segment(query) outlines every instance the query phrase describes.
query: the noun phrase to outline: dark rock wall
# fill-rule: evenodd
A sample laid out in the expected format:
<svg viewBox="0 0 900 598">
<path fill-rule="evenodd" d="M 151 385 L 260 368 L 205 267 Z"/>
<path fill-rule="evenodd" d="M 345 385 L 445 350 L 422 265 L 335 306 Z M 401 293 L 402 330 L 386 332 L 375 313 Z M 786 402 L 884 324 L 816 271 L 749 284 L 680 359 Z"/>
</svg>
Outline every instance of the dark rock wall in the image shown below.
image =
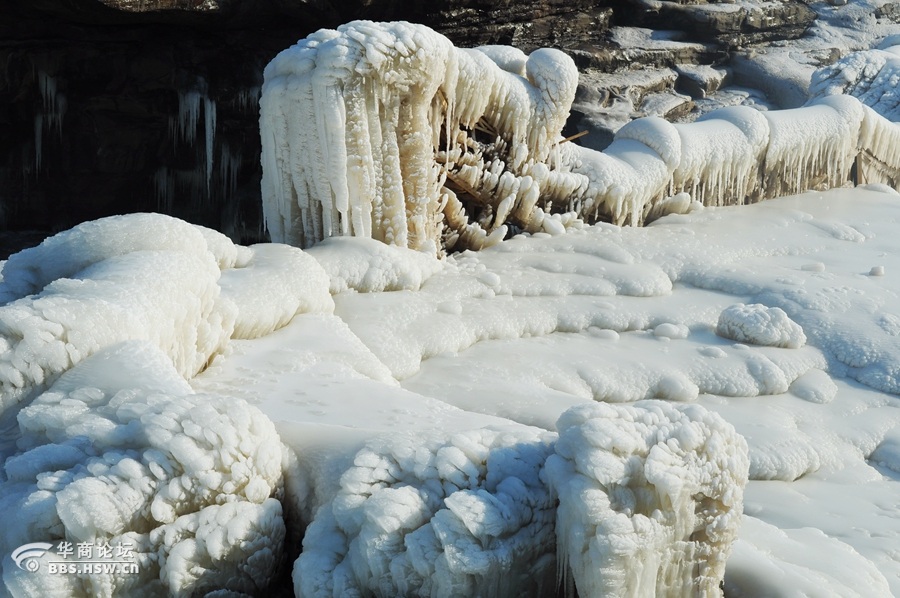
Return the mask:
<svg viewBox="0 0 900 598">
<path fill-rule="evenodd" d="M 259 220 L 259 176 L 258 97 L 264 65 L 278 52 L 319 27 L 338 24 L 339 15 L 309 8 L 296 14 L 201 13 L 185 10 L 157 13 L 123 12 L 106 7 L 93 0 L 65 2 L 0 2 L 0 152 L 0 225 L 7 230 L 36 229 L 55 231 L 104 215 L 138 211 L 162 211 L 222 230 L 239 240 L 262 238 Z"/>
</svg>

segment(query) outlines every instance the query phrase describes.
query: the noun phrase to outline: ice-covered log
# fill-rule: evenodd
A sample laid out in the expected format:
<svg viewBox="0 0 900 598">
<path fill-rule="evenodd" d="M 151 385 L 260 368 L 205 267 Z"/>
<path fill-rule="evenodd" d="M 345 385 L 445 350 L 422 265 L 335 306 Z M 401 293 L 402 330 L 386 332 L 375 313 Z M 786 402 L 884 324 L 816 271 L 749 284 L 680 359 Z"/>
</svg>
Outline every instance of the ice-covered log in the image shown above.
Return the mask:
<svg viewBox="0 0 900 598">
<path fill-rule="evenodd" d="M 454 434 L 449 439 L 414 435 L 372 443 L 356 455 L 353 466 L 343 474 L 338 495 L 319 509 L 304 538 L 303 551 L 294 566 L 295 595 L 303 597 L 376 595 L 387 596 L 509 596 L 540 595 L 553 589 L 555 582 L 554 499 L 539 476 L 556 435 L 525 427 L 481 429 Z"/>
<path fill-rule="evenodd" d="M 563 575 L 572 580 L 580 596 L 717 596 L 733 541 L 736 537 L 742 512 L 743 489 L 748 477 L 747 443 L 721 417 L 696 405 L 675 405 L 659 401 L 646 401 L 627 406 L 591 403 L 569 409 L 556 423 L 560 435 L 555 454 L 549 457 L 543 474 L 560 499 L 557 514 L 558 558 Z"/>
<path fill-rule="evenodd" d="M 858 148 L 861 128 L 865 114 L 863 107 L 858 100 L 845 96 L 829 96 L 815 101 L 801 108 L 763 113 L 769 124 L 769 142 L 765 154 L 762 185 L 764 198 L 780 197 L 816 188 L 823 189 L 843 186 L 849 182 L 851 169 L 859 152 Z"/>
<path fill-rule="evenodd" d="M 59 557 L 60 543 L 88 543 L 94 551 L 88 560 L 108 559 L 95 551 L 102 545 L 128 545 L 134 552 L 135 571 L 128 567 L 96 574 L 79 568 L 79 575 L 54 576 L 45 565 L 33 574 L 5 560 L 2 573 L 7 589 L 15 595 L 47 596 L 192 595 L 216 589 L 254 596 L 268 585 L 279 563 L 285 531 L 280 502 L 271 498 L 282 492 L 282 446 L 273 424 L 257 409 L 240 400 L 194 394 L 165 354 L 148 342 L 131 342 L 104 349 L 71 369 L 19 413 L 17 451 L 3 463 L 0 508 L 17 516 L 7 518 L 0 540 L 0 552 L 8 556 L 17 546 L 40 540 L 54 545 L 41 562 L 65 559 L 79 561 L 75 554 Z"/>
<path fill-rule="evenodd" d="M 759 194 L 758 184 L 761 159 L 769 143 L 769 125 L 762 113 L 749 107 L 736 106 L 717 110 L 700 117 L 695 123 L 674 125 L 679 134 L 681 142 L 681 159 L 672 174 L 670 193 L 684 192 L 705 205 L 740 205 Z"/>
</svg>

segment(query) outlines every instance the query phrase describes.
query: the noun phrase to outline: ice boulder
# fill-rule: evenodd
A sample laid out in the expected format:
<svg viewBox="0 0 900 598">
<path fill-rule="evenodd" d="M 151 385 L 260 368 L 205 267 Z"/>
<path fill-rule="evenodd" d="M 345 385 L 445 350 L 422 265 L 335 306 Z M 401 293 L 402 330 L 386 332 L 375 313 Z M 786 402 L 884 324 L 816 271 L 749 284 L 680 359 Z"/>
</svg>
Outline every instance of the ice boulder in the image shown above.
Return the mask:
<svg viewBox="0 0 900 598">
<path fill-rule="evenodd" d="M 552 592 L 556 582 L 554 519 L 555 501 L 539 475 L 546 458 L 552 451 L 553 434 L 530 428 L 518 426 L 506 428 L 486 428 L 458 433 L 444 439 L 409 435 L 386 441 L 373 441 L 356 455 L 352 467 L 343 474 L 338 495 L 319 509 L 303 540 L 303 549 L 293 571 L 295 594 L 300 597 L 371 595 L 396 596 L 518 596 Z"/>
<path fill-rule="evenodd" d="M 659 401 L 643 401 L 625 406 L 591 402 L 568 409 L 556 423 L 560 434 L 555 453 L 548 458 L 543 475 L 559 499 L 556 521 L 559 561 L 567 578 L 570 596 L 574 588 L 580 596 L 718 596 L 727 561 L 738 530 L 749 466 L 746 442 L 721 417 L 696 405 L 676 405 Z"/>
<path fill-rule="evenodd" d="M 763 346 L 791 348 L 799 348 L 806 344 L 806 337 L 800 325 L 795 322 L 780 308 L 767 306 L 760 304 L 735 304 L 723 310 L 720 314 L 716 328 L 716 332 L 719 336 L 740 342 Z"/>
</svg>

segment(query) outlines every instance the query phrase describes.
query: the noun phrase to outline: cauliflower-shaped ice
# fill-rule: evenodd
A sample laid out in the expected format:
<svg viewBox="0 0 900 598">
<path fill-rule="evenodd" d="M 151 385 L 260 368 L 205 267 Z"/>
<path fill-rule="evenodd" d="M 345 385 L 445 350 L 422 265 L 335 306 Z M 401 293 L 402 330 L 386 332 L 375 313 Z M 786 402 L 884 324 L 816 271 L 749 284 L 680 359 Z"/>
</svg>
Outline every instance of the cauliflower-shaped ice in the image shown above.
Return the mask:
<svg viewBox="0 0 900 598">
<path fill-rule="evenodd" d="M 560 435 L 555 454 L 549 457 L 543 475 L 559 497 L 556 528 L 562 565 L 581 596 L 679 596 L 716 595 L 740 521 L 744 488 L 748 475 L 747 444 L 724 419 L 696 405 L 675 405 L 658 401 L 642 401 L 629 406 L 590 403 L 571 408 L 556 423 Z"/>
<path fill-rule="evenodd" d="M 760 304 L 735 304 L 723 310 L 720 314 L 715 332 L 720 336 L 740 342 L 763 346 L 770 346 L 788 348 L 799 348 L 806 344 L 806 337 L 800 325 L 795 322 L 780 308 L 767 306 Z"/>
<path fill-rule="evenodd" d="M 339 494 L 319 510 L 304 539 L 304 549 L 294 567 L 295 594 L 299 596 L 374 595 L 397 596 L 512 596 L 538 592 L 541 584 L 550 591 L 555 582 L 553 518 L 555 503 L 538 475 L 552 446 L 553 435 L 529 427 L 502 429 L 485 428 L 453 435 L 449 440 L 414 436 L 370 444 L 356 455 L 353 466 L 342 475 Z"/>
<path fill-rule="evenodd" d="M 130 342 L 104 349 L 63 374 L 53 386 L 20 411 L 18 448 L 0 470 L 5 481 L 0 488 L 0 509 L 18 516 L 7 520 L 0 543 L 0 552 L 8 554 L 18 546 L 32 541 L 110 543 L 128 537 L 138 553 L 139 577 L 152 585 L 145 588 L 150 595 L 163 586 L 176 595 L 189 595 L 194 589 L 220 587 L 253 595 L 267 585 L 279 560 L 284 534 L 280 503 L 269 498 L 282 492 L 282 446 L 273 424 L 261 412 L 240 400 L 194 394 L 163 353 L 148 342 Z M 68 595 L 133 595 L 135 582 L 131 573 L 98 578 L 94 575 L 71 576 Z M 54 576 L 44 574 L 28 581 L 7 560 L 3 575 L 9 589 L 35 585 L 37 595 L 48 595 Z"/>
</svg>

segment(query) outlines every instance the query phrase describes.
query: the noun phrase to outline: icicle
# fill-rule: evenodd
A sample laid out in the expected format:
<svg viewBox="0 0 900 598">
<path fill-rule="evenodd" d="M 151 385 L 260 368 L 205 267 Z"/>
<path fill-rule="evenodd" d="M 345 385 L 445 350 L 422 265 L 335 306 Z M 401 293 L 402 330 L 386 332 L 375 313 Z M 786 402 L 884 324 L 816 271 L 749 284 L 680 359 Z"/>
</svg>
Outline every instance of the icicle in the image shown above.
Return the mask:
<svg viewBox="0 0 900 598">
<path fill-rule="evenodd" d="M 238 91 L 237 98 L 237 108 L 243 112 L 245 112 L 258 109 L 259 105 L 260 92 L 261 90 L 260 86 L 252 86 L 254 87 L 244 88 Z"/>
<path fill-rule="evenodd" d="M 154 176 L 154 184 L 156 193 L 157 205 L 157 209 L 163 213 L 171 213 L 172 205 L 172 199 L 175 193 L 175 182 L 174 178 L 170 176 L 169 169 L 164 166 L 157 170 Z"/>
<path fill-rule="evenodd" d="M 47 118 L 47 125 L 56 129 L 58 135 L 61 134 L 62 123 L 67 107 L 65 96 L 59 93 L 56 79 L 42 70 L 38 71 L 38 83 L 42 97 L 44 114 Z"/>
<path fill-rule="evenodd" d="M 216 104 L 214 100 L 204 96 L 205 138 L 206 164 L 206 187 L 207 195 L 209 195 L 214 161 L 214 145 L 216 125 Z"/>
<path fill-rule="evenodd" d="M 223 186 L 222 191 L 223 198 L 227 199 L 233 196 L 236 190 L 237 182 L 237 177 L 241 167 L 242 161 L 242 156 L 240 152 L 232 153 L 230 146 L 226 143 L 221 144 L 221 153 L 219 163 L 219 177 Z"/>
<path fill-rule="evenodd" d="M 196 136 L 196 130 L 200 112 L 200 101 L 203 96 L 200 92 L 193 90 L 188 91 L 178 90 L 179 100 L 178 133 L 181 140 L 193 146 Z"/>
<path fill-rule="evenodd" d="M 39 114 L 35 116 L 34 125 L 35 149 L 35 172 L 40 172 L 41 168 L 42 158 L 43 125 L 43 115 Z"/>
</svg>

